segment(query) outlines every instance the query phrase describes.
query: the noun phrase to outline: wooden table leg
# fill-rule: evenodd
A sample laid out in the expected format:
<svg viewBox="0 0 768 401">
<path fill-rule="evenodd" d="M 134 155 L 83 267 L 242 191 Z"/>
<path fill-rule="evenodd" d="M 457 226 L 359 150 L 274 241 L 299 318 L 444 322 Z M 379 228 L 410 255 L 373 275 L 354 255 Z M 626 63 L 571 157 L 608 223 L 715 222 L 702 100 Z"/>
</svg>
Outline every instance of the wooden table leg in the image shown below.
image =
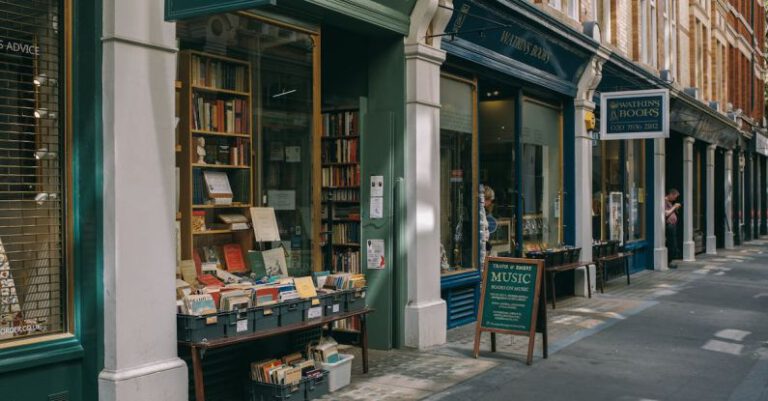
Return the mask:
<svg viewBox="0 0 768 401">
<path fill-rule="evenodd" d="M 591 288 L 591 279 L 590 274 L 591 270 L 590 268 L 591 264 L 587 264 L 586 267 L 586 276 L 588 287 L 588 297 L 590 298 L 592 297 Z"/>
<path fill-rule="evenodd" d="M 556 310 L 556 299 L 555 278 L 555 274 L 557 273 L 551 272 L 553 273 L 549 273 L 550 280 L 552 293 L 552 308 Z"/>
<path fill-rule="evenodd" d="M 629 264 L 629 260 L 628 262 L 629 257 L 628 256 L 624 258 L 625 269 L 627 280 L 627 285 L 630 285 L 630 277 Z"/>
<path fill-rule="evenodd" d="M 367 374 L 369 369 L 368 362 L 368 342 L 367 321 L 367 317 L 364 313 L 360 316 L 361 328 L 361 340 L 363 371 L 364 374 Z"/>
<path fill-rule="evenodd" d="M 205 399 L 204 383 L 203 376 L 202 365 L 200 353 L 200 349 L 193 346 L 191 347 L 192 365 L 194 379 L 195 395 L 195 401 L 204 401 Z"/>
<path fill-rule="evenodd" d="M 491 350 L 492 352 L 496 352 L 497 348 L 496 344 L 496 334 L 495 332 L 491 332 Z"/>
</svg>

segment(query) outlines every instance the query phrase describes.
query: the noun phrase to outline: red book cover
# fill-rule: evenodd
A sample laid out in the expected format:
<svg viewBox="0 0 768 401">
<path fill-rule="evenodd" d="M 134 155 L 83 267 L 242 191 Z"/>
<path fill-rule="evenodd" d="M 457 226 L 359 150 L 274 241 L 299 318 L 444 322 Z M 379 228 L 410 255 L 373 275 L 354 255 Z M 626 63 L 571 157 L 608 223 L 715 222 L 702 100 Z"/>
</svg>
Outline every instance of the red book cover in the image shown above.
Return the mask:
<svg viewBox="0 0 768 401">
<path fill-rule="evenodd" d="M 219 279 L 214 276 L 210 274 L 203 274 L 196 277 L 199 282 L 207 287 L 223 287 L 224 285 Z"/>
<path fill-rule="evenodd" d="M 246 268 L 244 260 L 241 246 L 238 244 L 227 244 L 222 247 L 227 268 L 228 272 L 245 272 Z"/>
<path fill-rule="evenodd" d="M 278 302 L 279 298 L 279 292 L 278 288 L 274 287 L 268 287 L 264 288 L 257 288 L 255 293 L 256 301 L 256 306 L 267 305 L 272 304 Z"/>
</svg>

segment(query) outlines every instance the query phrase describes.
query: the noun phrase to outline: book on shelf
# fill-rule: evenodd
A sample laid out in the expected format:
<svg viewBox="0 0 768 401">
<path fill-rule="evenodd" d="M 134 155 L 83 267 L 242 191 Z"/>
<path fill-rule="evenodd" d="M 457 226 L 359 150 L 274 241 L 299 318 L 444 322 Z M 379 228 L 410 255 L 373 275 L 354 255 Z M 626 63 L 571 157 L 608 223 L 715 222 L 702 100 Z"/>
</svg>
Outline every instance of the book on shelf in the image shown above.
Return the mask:
<svg viewBox="0 0 768 401">
<path fill-rule="evenodd" d="M 192 84 L 197 86 L 222 89 L 243 92 L 248 91 L 247 84 L 248 80 L 247 73 L 247 67 L 243 64 L 229 62 L 195 54 L 191 55 L 191 74 Z"/>
<path fill-rule="evenodd" d="M 331 141 L 324 141 L 321 146 L 321 162 L 325 164 L 340 163 L 358 163 L 358 148 L 359 140 L 356 138 L 348 138 L 350 139 Z"/>
<path fill-rule="evenodd" d="M 209 94 L 193 93 L 192 128 L 194 130 L 212 132 L 216 133 L 245 134 L 249 133 L 248 113 L 248 108 L 247 101 L 242 99 L 220 99 Z"/>
<path fill-rule="evenodd" d="M 360 167 L 358 163 L 357 165 L 339 166 L 327 166 L 322 168 L 321 173 L 321 185 L 324 187 L 356 187 L 360 185 Z"/>
<path fill-rule="evenodd" d="M 183 300 L 186 312 L 191 315 L 200 316 L 211 314 L 215 314 L 217 311 L 216 304 L 213 296 L 209 294 L 191 294 L 184 297 Z"/>
<path fill-rule="evenodd" d="M 240 214 L 227 213 L 223 213 L 218 215 L 219 219 L 232 231 L 245 230 L 249 229 L 250 227 L 248 220 L 244 215 Z"/>
<path fill-rule="evenodd" d="M 325 137 L 339 137 L 359 135 L 359 112 L 355 111 L 344 111 L 342 112 L 331 112 L 323 113 L 322 135 Z"/>
<path fill-rule="evenodd" d="M 203 174 L 206 186 L 206 190 L 208 198 L 213 201 L 214 204 L 225 205 L 231 204 L 233 199 L 233 192 L 226 172 L 205 170 Z"/>
<path fill-rule="evenodd" d="M 243 258 L 243 254 L 242 247 L 238 244 L 226 244 L 222 246 L 222 250 L 224 257 L 226 263 L 227 271 L 232 272 L 236 272 L 241 273 L 246 271 L 245 263 Z"/>
</svg>

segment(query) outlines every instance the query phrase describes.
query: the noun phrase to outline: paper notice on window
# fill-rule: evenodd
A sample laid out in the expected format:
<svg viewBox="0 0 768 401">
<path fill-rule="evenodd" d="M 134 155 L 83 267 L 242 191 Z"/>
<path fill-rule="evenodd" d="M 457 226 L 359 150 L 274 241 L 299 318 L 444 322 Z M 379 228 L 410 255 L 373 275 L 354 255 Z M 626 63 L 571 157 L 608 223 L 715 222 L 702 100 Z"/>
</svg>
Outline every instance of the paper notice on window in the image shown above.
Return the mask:
<svg viewBox="0 0 768 401">
<path fill-rule="evenodd" d="M 370 202 L 370 219 L 379 219 L 383 218 L 383 197 L 371 197 Z"/>
<path fill-rule="evenodd" d="M 297 163 L 301 162 L 301 146 L 285 146 L 285 161 L 289 163 Z"/>
<path fill-rule="evenodd" d="M 269 206 L 276 210 L 296 210 L 296 192 L 293 190 L 267 190 L 267 197 Z"/>
<path fill-rule="evenodd" d="M 372 197 L 384 197 L 384 181 L 383 176 L 371 176 L 370 179 L 371 184 L 370 195 Z"/>
<path fill-rule="evenodd" d="M 255 239 L 258 242 L 265 242 L 280 241 L 280 236 L 273 207 L 252 207 L 250 210 Z"/>
<path fill-rule="evenodd" d="M 369 239 L 367 242 L 367 269 L 384 269 L 386 265 L 385 260 L 385 244 L 383 239 Z"/>
</svg>

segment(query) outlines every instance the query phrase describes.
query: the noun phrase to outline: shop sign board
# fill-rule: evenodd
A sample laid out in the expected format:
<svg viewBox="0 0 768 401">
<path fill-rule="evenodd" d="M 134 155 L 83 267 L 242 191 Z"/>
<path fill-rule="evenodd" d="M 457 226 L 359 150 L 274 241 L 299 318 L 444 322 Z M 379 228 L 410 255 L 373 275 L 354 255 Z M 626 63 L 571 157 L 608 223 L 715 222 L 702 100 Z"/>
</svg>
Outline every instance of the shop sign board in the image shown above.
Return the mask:
<svg viewBox="0 0 768 401">
<path fill-rule="evenodd" d="M 600 106 L 600 140 L 608 140 L 640 139 L 647 138 L 667 138 L 669 134 L 669 93 L 667 89 L 628 91 L 601 93 Z"/>
<path fill-rule="evenodd" d="M 537 329 L 546 335 L 546 321 L 545 306 L 541 305 L 542 277 L 544 270 L 543 260 L 514 258 L 488 257 L 486 259 L 482 282 L 480 303 L 476 327 L 474 346 L 474 357 L 479 355 L 480 337 L 483 332 L 490 332 L 492 336 L 492 349 L 495 350 L 495 333 L 529 336 L 529 344 L 526 362 L 530 365 L 532 361 L 534 342 Z M 546 358 L 546 348 L 544 354 Z"/>
<path fill-rule="evenodd" d="M 194 17 L 214 14 L 231 11 L 243 10 L 265 5 L 275 4 L 275 0 L 165 0 L 165 21 L 174 21 Z"/>
<path fill-rule="evenodd" d="M 547 73 L 562 80 L 573 83 L 577 78 L 588 58 L 584 52 L 525 21 L 504 6 L 485 0 L 453 0 L 454 13 L 445 31 L 456 34 L 443 40 L 452 41 L 455 37 L 479 46 L 478 51 L 484 54 L 489 50 L 514 61 Z"/>
<path fill-rule="evenodd" d="M 768 156 L 768 138 L 759 133 L 755 133 L 754 137 L 755 151 L 761 155 Z"/>
</svg>

